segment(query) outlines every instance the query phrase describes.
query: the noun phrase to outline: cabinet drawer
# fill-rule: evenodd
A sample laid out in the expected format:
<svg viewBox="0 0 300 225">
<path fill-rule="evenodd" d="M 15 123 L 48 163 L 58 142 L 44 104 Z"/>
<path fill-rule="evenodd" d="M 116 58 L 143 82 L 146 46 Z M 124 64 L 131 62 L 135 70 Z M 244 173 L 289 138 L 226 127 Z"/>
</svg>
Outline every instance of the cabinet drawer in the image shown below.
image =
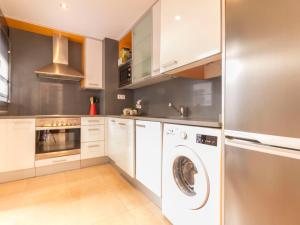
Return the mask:
<svg viewBox="0 0 300 225">
<path fill-rule="evenodd" d="M 85 126 L 92 125 L 104 125 L 105 118 L 101 117 L 85 117 L 81 118 L 81 125 Z"/>
<path fill-rule="evenodd" d="M 88 126 L 82 126 L 81 129 L 81 142 L 88 142 L 103 141 L 104 139 L 104 125 L 92 125 Z"/>
<path fill-rule="evenodd" d="M 81 145 L 81 159 L 86 159 L 99 157 L 104 156 L 104 141 L 99 141 L 95 142 L 83 143 Z"/>
<path fill-rule="evenodd" d="M 35 161 L 35 167 L 40 167 L 44 166 L 60 164 L 73 161 L 79 161 L 80 159 L 80 154 L 78 154 L 76 155 L 66 156 L 62 157 L 46 159 L 42 160 L 39 160 Z"/>
</svg>

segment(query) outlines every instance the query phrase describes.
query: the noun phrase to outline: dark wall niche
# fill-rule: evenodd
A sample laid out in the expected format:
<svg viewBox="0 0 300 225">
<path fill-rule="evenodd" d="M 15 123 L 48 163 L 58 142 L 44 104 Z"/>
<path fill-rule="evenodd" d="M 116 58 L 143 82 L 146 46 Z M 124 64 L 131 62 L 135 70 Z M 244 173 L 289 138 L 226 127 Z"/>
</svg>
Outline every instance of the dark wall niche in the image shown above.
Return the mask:
<svg viewBox="0 0 300 225">
<path fill-rule="evenodd" d="M 104 102 L 104 106 L 102 109 L 102 113 L 108 115 L 118 115 L 122 114 L 123 108 L 133 107 L 133 91 L 129 90 L 123 90 L 119 89 L 119 83 L 118 66 L 117 61 L 118 63 L 118 51 L 119 47 L 118 46 L 119 42 L 111 39 L 105 38 L 103 44 L 104 48 L 104 62 L 105 60 L 104 67 L 105 81 Z M 125 100 L 118 100 L 117 97 L 118 93 L 126 96 Z"/>
</svg>

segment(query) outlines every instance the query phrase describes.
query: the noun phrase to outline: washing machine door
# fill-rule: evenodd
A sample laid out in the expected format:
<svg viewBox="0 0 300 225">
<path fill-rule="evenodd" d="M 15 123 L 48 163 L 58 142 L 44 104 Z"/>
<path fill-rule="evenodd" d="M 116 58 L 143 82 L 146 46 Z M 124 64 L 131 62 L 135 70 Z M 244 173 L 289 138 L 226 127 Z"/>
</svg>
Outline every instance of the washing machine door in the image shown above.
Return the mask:
<svg viewBox="0 0 300 225">
<path fill-rule="evenodd" d="M 171 158 L 170 171 L 173 176 L 173 184 L 177 201 L 181 203 L 182 207 L 192 210 L 197 210 L 203 208 L 206 204 L 208 200 L 210 191 L 210 185 L 208 176 L 207 171 L 204 164 L 199 155 L 195 151 L 188 147 L 184 146 L 178 146 L 171 151 L 170 160 Z"/>
</svg>

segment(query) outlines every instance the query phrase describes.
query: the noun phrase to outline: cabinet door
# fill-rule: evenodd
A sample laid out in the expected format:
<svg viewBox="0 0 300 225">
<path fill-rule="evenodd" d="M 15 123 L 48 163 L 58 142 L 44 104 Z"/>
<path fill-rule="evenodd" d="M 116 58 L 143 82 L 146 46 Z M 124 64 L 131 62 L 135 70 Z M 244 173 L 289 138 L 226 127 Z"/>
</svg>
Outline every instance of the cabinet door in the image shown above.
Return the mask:
<svg viewBox="0 0 300 225">
<path fill-rule="evenodd" d="M 117 123 L 115 119 L 111 118 L 109 118 L 107 124 L 107 153 L 108 157 L 114 161 L 116 161 L 117 156 L 116 158 L 118 148 L 117 146 L 118 138 L 117 127 Z"/>
<path fill-rule="evenodd" d="M 15 120 L 0 120 L 0 141 L 1 145 L 0 152 L 0 172 L 6 172 L 34 168 L 35 156 L 35 119 L 20 119 Z"/>
<path fill-rule="evenodd" d="M 85 66 L 85 77 L 83 83 L 84 88 L 91 89 L 103 89 L 103 85 L 102 64 L 102 41 L 87 38 L 86 37 L 84 46 L 85 56 L 85 63 L 84 68 Z"/>
<path fill-rule="evenodd" d="M 114 118 L 108 120 L 108 148 L 107 146 L 108 155 L 116 164 L 120 168 L 130 176 L 134 177 L 135 156 L 134 151 L 134 120 L 118 119 L 112 119 Z"/>
<path fill-rule="evenodd" d="M 189 0 L 185 1 L 179 0 L 161 0 L 161 72 L 165 72 L 200 60 L 219 53 L 221 52 L 221 0 Z"/>
<path fill-rule="evenodd" d="M 125 172 L 132 177 L 134 177 L 135 154 L 134 153 L 134 121 L 132 120 L 126 120 L 120 119 L 122 120 L 118 120 L 117 131 L 114 133 L 117 133 L 118 140 L 117 141 L 117 148 L 116 153 L 117 151 L 116 160 L 116 164 Z"/>
<path fill-rule="evenodd" d="M 159 75 L 160 73 L 160 30 L 161 24 L 160 26 L 161 18 L 161 1 L 159 1 L 153 6 L 152 10 L 153 32 L 153 37 L 152 56 L 152 76 Z"/>
<path fill-rule="evenodd" d="M 152 61 L 152 10 L 150 10 L 135 26 L 133 29 L 133 50 L 132 55 L 133 53 L 132 70 L 132 76 L 133 82 L 136 82 L 146 77 L 151 75 L 152 67 L 151 65 Z"/>
<path fill-rule="evenodd" d="M 136 121 L 136 179 L 143 184 L 159 197 L 161 196 L 161 187 L 162 149 L 162 130 L 161 123 L 157 122 L 141 121 Z"/>
<path fill-rule="evenodd" d="M 101 157 L 104 156 L 104 141 L 96 141 L 98 142 L 94 142 L 82 143 L 81 146 L 81 159 L 85 159 Z"/>
</svg>

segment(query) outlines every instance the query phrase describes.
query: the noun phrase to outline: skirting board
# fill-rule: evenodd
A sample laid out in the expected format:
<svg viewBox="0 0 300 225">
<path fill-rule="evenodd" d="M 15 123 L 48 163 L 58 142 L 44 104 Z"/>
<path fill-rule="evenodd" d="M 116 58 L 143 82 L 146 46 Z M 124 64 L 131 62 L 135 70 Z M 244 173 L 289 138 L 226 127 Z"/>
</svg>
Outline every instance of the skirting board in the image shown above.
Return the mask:
<svg viewBox="0 0 300 225">
<path fill-rule="evenodd" d="M 20 180 L 28 178 L 35 177 L 35 168 L 30 168 L 32 169 L 28 169 L 15 171 L 0 173 L 0 183 L 3 183 L 13 181 Z"/>
<path fill-rule="evenodd" d="M 160 208 L 161 208 L 162 202 L 161 198 L 159 197 L 150 190 L 137 180 L 136 179 L 129 176 L 120 168 L 111 160 L 110 161 L 111 165 L 113 165 L 126 180 L 136 188 L 140 191 L 151 201 Z"/>
<path fill-rule="evenodd" d="M 102 157 L 87 159 L 82 159 L 81 162 L 81 168 L 84 168 L 94 166 L 100 165 L 104 164 L 109 163 L 109 158 L 105 156 L 106 157 Z"/>
<path fill-rule="evenodd" d="M 72 162 L 68 162 L 54 165 L 45 166 L 41 167 L 36 167 L 35 172 L 36 172 L 36 176 L 40 176 L 52 174 L 56 173 L 63 172 L 71 170 L 80 169 L 80 161 L 70 161 Z"/>
</svg>

